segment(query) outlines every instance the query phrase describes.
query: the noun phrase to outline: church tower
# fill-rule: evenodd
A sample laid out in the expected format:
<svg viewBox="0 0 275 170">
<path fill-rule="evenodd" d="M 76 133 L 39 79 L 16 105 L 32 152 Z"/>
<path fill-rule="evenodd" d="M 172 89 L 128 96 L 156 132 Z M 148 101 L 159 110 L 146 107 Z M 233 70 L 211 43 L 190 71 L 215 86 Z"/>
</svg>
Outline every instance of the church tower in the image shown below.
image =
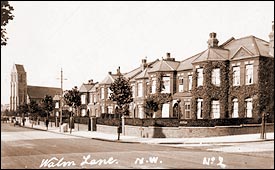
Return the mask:
<svg viewBox="0 0 275 170">
<path fill-rule="evenodd" d="M 26 73 L 24 69 L 23 65 L 15 64 L 14 65 L 11 72 L 11 80 L 10 84 L 11 86 L 10 107 L 10 111 L 16 111 L 18 106 L 27 102 L 27 78 Z"/>
</svg>

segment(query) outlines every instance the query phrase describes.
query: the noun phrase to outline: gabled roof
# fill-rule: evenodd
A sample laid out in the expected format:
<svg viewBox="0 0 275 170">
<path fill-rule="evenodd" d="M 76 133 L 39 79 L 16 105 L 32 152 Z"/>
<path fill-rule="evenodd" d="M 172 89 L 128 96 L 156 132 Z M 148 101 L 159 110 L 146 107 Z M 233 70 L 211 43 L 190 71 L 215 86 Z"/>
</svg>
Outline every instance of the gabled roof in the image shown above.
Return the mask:
<svg viewBox="0 0 275 170">
<path fill-rule="evenodd" d="M 99 83 L 101 85 L 107 84 L 108 85 L 114 82 L 114 80 L 119 76 L 115 74 L 116 75 L 112 74 L 109 74 L 103 79 L 104 80 Z"/>
<path fill-rule="evenodd" d="M 249 36 L 238 39 L 235 39 L 222 46 L 230 51 L 229 58 L 229 59 L 236 58 L 236 55 L 239 55 L 238 50 L 239 51 L 240 51 L 241 46 L 243 51 L 245 48 L 245 51 L 241 53 L 243 57 L 247 57 L 248 56 L 243 53 L 246 52 L 250 55 L 249 57 L 265 56 L 269 56 L 269 44 L 268 42 L 258 38 L 254 36 Z M 241 56 L 237 56 L 239 57 Z"/>
<path fill-rule="evenodd" d="M 88 92 L 95 92 L 99 86 L 99 85 L 98 81 Z"/>
<path fill-rule="evenodd" d="M 148 73 L 148 69 L 150 68 L 147 68 L 145 69 L 139 74 L 134 78 L 137 79 L 141 79 L 148 78 L 149 77 Z"/>
<path fill-rule="evenodd" d="M 79 92 L 87 92 L 95 85 L 93 84 L 82 84 L 79 90 Z"/>
<path fill-rule="evenodd" d="M 195 63 L 205 61 L 221 61 L 228 60 L 229 52 L 229 51 L 224 49 L 218 48 L 209 48 L 203 52 L 194 60 L 193 61 L 192 63 Z"/>
<path fill-rule="evenodd" d="M 141 67 L 139 67 L 127 73 L 125 73 L 124 77 L 127 78 L 131 79 L 137 75 L 142 71 Z"/>
<path fill-rule="evenodd" d="M 124 77 L 131 79 L 133 79 L 142 72 L 142 67 L 141 66 L 125 74 Z M 149 68 L 153 66 L 158 60 L 159 62 L 159 59 L 154 60 L 156 61 L 148 62 L 147 64 L 147 68 Z"/>
<path fill-rule="evenodd" d="M 47 95 L 54 97 L 57 94 L 61 95 L 61 88 L 50 87 L 34 86 L 27 86 L 27 93 L 30 99 L 42 99 Z"/>
<path fill-rule="evenodd" d="M 160 60 L 149 70 L 148 71 L 149 73 L 153 72 L 166 71 L 175 71 L 179 65 L 179 61 L 170 61 L 164 60 Z"/>
<path fill-rule="evenodd" d="M 177 71 L 188 70 L 193 69 L 192 61 L 197 58 L 197 57 L 203 53 L 202 51 L 201 53 L 197 54 L 182 61 L 180 63 L 177 69 Z"/>
</svg>

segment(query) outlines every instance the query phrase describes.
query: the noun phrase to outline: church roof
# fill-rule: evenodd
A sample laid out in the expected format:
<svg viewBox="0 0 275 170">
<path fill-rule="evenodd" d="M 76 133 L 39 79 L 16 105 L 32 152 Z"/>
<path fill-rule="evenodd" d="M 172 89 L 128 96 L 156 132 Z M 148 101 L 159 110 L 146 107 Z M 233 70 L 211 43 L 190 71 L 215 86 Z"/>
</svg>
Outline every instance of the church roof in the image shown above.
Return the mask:
<svg viewBox="0 0 275 170">
<path fill-rule="evenodd" d="M 42 99 L 47 95 L 54 97 L 57 93 L 58 94 L 60 95 L 61 91 L 61 88 L 50 87 L 36 86 L 29 86 L 28 84 L 27 89 L 27 93 L 30 99 Z"/>
</svg>

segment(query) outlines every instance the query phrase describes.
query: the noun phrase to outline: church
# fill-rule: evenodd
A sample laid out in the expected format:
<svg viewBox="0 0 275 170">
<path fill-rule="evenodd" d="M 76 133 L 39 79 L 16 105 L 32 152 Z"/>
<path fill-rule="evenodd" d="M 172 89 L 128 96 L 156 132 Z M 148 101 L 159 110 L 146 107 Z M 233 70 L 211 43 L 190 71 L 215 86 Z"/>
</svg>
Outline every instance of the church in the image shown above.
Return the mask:
<svg viewBox="0 0 275 170">
<path fill-rule="evenodd" d="M 48 95 L 53 97 L 56 95 L 60 95 L 61 93 L 61 88 L 50 87 L 36 86 L 32 86 L 27 84 L 27 74 L 25 70 L 23 65 L 18 64 L 14 64 L 11 73 L 11 80 L 10 84 L 11 86 L 10 107 L 10 111 L 15 111 L 17 110 L 19 105 L 27 103 L 27 105 L 31 101 L 35 101 L 39 104 L 45 96 Z"/>
</svg>

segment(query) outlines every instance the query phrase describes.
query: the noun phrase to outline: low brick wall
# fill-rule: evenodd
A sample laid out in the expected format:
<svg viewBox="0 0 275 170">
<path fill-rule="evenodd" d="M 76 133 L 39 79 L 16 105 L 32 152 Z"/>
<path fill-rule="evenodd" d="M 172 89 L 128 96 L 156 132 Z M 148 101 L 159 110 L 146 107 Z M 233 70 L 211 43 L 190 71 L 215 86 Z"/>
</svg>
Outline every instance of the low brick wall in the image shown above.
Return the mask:
<svg viewBox="0 0 275 170">
<path fill-rule="evenodd" d="M 249 134 L 260 133 L 261 131 L 261 125 L 259 124 L 250 125 L 252 124 L 248 125 L 234 126 L 226 126 L 204 127 L 155 127 L 151 126 L 147 127 L 135 126 L 125 125 L 125 135 L 128 136 L 134 136 L 146 138 L 183 138 L 202 137 L 225 136 L 230 135 Z M 97 131 L 100 132 L 113 134 L 117 134 L 117 126 L 116 126 L 97 125 Z M 274 132 L 274 124 L 269 122 L 266 126 L 266 131 L 269 132 Z"/>
<path fill-rule="evenodd" d="M 115 134 L 117 134 L 117 130 L 118 126 L 113 126 L 101 125 L 97 124 L 96 127 L 96 131 L 104 133 Z"/>
</svg>

